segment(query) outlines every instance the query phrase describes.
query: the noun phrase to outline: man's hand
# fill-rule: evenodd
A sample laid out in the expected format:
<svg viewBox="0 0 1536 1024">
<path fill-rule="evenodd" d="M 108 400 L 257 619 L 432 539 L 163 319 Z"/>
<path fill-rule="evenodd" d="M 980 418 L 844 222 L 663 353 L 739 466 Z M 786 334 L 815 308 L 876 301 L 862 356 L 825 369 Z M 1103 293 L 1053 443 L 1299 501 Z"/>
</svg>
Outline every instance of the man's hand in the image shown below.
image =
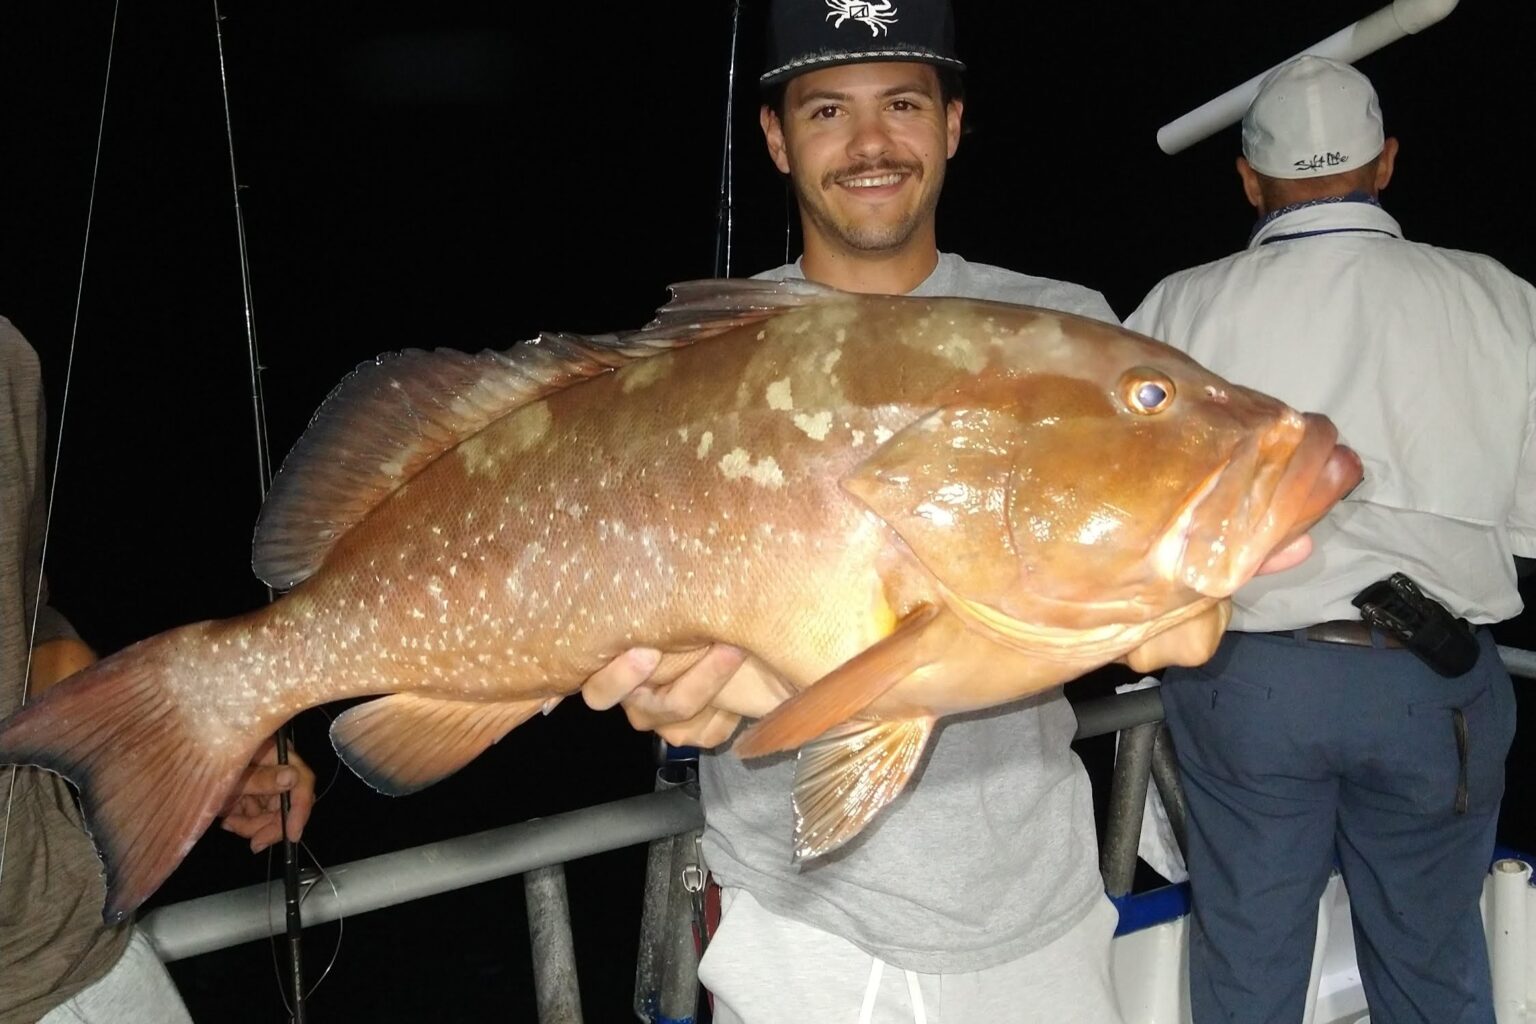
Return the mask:
<svg viewBox="0 0 1536 1024">
<path fill-rule="evenodd" d="M 50 687 L 94 663 L 97 659 L 91 648 L 76 638 L 61 638 L 37 644 L 33 651 L 29 675 L 28 700 L 34 700 Z"/>
<path fill-rule="evenodd" d="M 673 746 L 713 747 L 730 738 L 743 716 L 758 717 L 768 713 L 794 691 L 763 665 L 736 647 L 715 643 L 696 662 L 672 679 L 659 651 L 645 648 L 633 649 L 618 657 L 590 677 L 581 689 L 585 702 L 598 711 L 621 703 L 632 726 L 641 731 L 654 731 Z"/>
<path fill-rule="evenodd" d="M 289 793 L 290 807 L 287 822 L 287 839 L 297 842 L 310 815 L 315 799 L 315 774 L 290 746 L 288 765 L 277 765 L 275 738 L 270 736 L 263 744 L 242 776 L 234 794 L 220 812 L 224 816 L 220 827 L 249 839 L 254 854 L 282 839 L 280 800 L 283 793 Z"/>
</svg>

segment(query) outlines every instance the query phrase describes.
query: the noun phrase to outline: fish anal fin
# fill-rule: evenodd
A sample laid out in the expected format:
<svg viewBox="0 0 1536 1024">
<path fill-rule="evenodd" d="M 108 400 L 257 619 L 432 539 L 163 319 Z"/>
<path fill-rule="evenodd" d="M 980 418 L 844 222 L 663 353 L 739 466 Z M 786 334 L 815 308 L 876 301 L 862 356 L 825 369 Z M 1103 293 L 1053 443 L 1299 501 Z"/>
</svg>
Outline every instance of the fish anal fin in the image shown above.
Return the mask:
<svg viewBox="0 0 1536 1024">
<path fill-rule="evenodd" d="M 799 756 L 793 797 L 795 817 L 794 856 L 796 863 L 829 853 L 857 835 L 879 812 L 904 789 L 916 769 L 933 728 L 933 717 L 851 722 L 803 748 Z"/>
<path fill-rule="evenodd" d="M 388 795 L 402 795 L 422 790 L 459 770 L 544 706 L 547 698 L 495 703 L 448 700 L 403 693 L 388 696 L 349 708 L 331 726 L 331 739 L 341 759 L 372 788 Z"/>
<path fill-rule="evenodd" d="M 800 747 L 838 726 L 856 717 L 909 674 L 932 661 L 938 652 L 934 633 L 949 633 L 935 626 L 952 620 L 933 605 L 923 604 L 904 617 L 890 634 L 780 705 L 737 738 L 733 749 L 741 758 L 752 758 Z"/>
</svg>

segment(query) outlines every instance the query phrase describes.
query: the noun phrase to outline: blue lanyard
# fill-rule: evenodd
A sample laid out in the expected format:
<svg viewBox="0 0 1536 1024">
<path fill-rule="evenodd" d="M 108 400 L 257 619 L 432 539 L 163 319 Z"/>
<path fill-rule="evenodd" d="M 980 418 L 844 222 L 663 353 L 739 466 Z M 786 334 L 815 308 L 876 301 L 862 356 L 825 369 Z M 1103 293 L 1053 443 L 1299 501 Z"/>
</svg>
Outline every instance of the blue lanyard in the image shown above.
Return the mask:
<svg viewBox="0 0 1536 1024">
<path fill-rule="evenodd" d="M 1260 242 L 1260 247 L 1276 242 L 1286 241 L 1309 237 L 1339 233 L 1373 233 L 1386 235 L 1393 238 L 1401 237 L 1392 232 L 1384 229 L 1360 227 L 1342 227 L 1338 228 L 1319 229 L 1272 236 Z"/>
</svg>

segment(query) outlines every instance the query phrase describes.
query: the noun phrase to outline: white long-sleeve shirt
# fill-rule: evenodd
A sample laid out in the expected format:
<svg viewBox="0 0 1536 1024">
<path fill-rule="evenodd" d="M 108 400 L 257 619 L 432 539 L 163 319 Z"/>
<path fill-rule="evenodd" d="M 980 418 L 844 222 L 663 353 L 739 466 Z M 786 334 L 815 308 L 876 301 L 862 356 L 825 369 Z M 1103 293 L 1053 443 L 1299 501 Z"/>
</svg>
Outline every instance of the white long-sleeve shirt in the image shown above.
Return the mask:
<svg viewBox="0 0 1536 1024">
<path fill-rule="evenodd" d="M 1364 482 L 1313 530 L 1314 553 L 1298 568 L 1257 578 L 1235 595 L 1232 628 L 1249 631 L 1286 629 L 1332 619 L 1359 617 L 1349 598 L 1395 571 L 1405 572 L 1455 613 L 1474 622 L 1502 621 L 1522 611 L 1511 555 L 1536 556 L 1536 289 L 1489 257 L 1404 240 L 1399 223 L 1372 201 L 1332 201 L 1291 208 L 1263 223 L 1243 252 L 1171 276 L 1156 285 L 1125 325 L 1172 344 L 1224 377 L 1274 396 L 1300 410 L 1327 413 L 1366 467 Z"/>
</svg>

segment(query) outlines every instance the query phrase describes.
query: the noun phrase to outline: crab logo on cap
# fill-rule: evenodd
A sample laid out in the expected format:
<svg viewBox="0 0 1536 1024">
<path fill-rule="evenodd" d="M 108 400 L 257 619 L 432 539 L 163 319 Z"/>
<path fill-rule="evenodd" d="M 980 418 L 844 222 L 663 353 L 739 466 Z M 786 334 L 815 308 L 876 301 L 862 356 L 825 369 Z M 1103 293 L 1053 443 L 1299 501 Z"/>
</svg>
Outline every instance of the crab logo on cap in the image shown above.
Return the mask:
<svg viewBox="0 0 1536 1024">
<path fill-rule="evenodd" d="M 826 16 L 828 20 L 835 19 L 833 28 L 841 27 L 846 21 L 856 21 L 869 27 L 873 37 L 888 32 L 888 26 L 896 22 L 896 9 L 890 0 L 827 0 L 827 5 L 831 10 Z"/>
</svg>

